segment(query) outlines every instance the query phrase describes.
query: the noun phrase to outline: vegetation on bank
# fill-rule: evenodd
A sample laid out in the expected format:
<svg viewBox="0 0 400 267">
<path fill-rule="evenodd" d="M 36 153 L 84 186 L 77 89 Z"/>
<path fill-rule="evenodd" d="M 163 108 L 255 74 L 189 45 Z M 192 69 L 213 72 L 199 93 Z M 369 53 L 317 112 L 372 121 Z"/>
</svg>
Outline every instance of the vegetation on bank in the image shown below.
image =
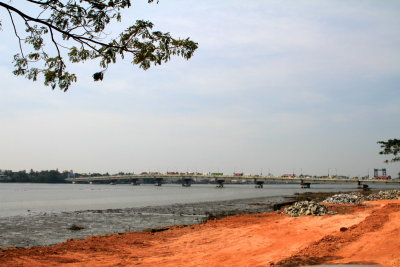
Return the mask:
<svg viewBox="0 0 400 267">
<path fill-rule="evenodd" d="M 69 171 L 65 171 L 61 172 L 57 169 L 55 170 L 51 170 L 35 171 L 32 169 L 28 172 L 25 170 L 20 171 L 4 170 L 0 170 L 0 182 L 10 182 L 33 183 L 66 183 L 65 179 L 72 173 Z M 74 173 L 74 176 L 79 177 L 86 177 L 90 176 L 94 177 L 97 176 L 108 176 L 108 173 L 103 174 L 97 173 L 86 174 Z"/>
<path fill-rule="evenodd" d="M 28 172 L 24 170 L 19 171 L 4 170 L 0 172 L 1 177 L 0 180 L 2 182 L 12 182 L 35 183 L 64 183 L 66 178 L 68 177 L 69 172 L 67 171 L 60 172 L 57 170 L 51 170 L 37 171 L 31 170 Z"/>
</svg>

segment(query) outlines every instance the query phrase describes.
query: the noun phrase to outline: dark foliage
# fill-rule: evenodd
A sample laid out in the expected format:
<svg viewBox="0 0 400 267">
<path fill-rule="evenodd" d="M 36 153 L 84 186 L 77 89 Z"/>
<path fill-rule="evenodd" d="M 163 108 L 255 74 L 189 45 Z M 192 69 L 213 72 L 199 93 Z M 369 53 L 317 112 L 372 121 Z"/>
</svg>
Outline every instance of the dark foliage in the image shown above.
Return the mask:
<svg viewBox="0 0 400 267">
<path fill-rule="evenodd" d="M 384 155 L 391 155 L 395 156 L 393 158 L 389 160 L 385 160 L 386 163 L 400 161 L 400 156 L 398 156 L 400 153 L 400 139 L 390 139 L 387 141 L 380 141 L 376 143 L 381 144 L 382 151 L 379 152 L 379 154 Z"/>
<path fill-rule="evenodd" d="M 2 174 L 6 176 L 8 178 L 4 180 L 10 182 L 21 182 L 44 183 L 63 183 L 67 177 L 69 172 L 65 171 L 61 173 L 57 170 L 36 171 L 30 170 L 30 172 L 26 172 L 25 170 L 21 171 L 16 171 L 16 172 L 9 170 L 4 170 L 6 171 L 2 171 Z"/>
</svg>

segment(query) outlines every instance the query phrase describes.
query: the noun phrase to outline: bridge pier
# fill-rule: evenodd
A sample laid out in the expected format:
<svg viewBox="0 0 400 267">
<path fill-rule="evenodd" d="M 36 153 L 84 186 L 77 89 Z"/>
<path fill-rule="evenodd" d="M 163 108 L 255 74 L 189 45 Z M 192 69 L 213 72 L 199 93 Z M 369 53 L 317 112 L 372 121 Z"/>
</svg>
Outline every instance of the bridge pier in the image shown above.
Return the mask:
<svg viewBox="0 0 400 267">
<path fill-rule="evenodd" d="M 117 180 L 110 180 L 110 185 L 116 185 Z"/>
<path fill-rule="evenodd" d="M 254 180 L 255 186 L 255 188 L 263 188 L 264 181 L 257 181 L 257 179 Z"/>
<path fill-rule="evenodd" d="M 163 178 L 156 178 L 156 182 L 155 186 L 162 186 Z"/>
<path fill-rule="evenodd" d="M 310 188 L 311 187 L 311 183 L 304 182 L 304 180 L 301 180 L 301 184 L 300 182 L 301 188 Z"/>
<path fill-rule="evenodd" d="M 223 188 L 224 186 L 224 184 L 225 180 L 223 179 L 217 179 L 216 177 L 217 186 L 215 187 L 219 188 Z"/>
<path fill-rule="evenodd" d="M 357 181 L 357 188 L 360 189 L 365 190 L 369 190 L 369 186 L 367 184 L 363 184 L 359 181 Z"/>
<path fill-rule="evenodd" d="M 137 186 L 141 184 L 140 183 L 137 178 L 133 178 L 132 180 L 131 178 L 131 183 L 133 186 Z"/>
<path fill-rule="evenodd" d="M 190 178 L 183 178 L 182 181 L 182 186 L 185 187 L 190 187 L 192 183 L 193 180 Z"/>
</svg>

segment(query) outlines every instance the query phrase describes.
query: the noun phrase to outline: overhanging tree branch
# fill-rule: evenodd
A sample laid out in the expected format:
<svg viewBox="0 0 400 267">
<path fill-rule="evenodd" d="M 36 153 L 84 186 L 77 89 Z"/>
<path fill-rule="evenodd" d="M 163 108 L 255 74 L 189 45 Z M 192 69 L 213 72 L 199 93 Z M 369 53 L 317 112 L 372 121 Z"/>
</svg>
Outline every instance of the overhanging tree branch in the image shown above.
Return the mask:
<svg viewBox="0 0 400 267">
<path fill-rule="evenodd" d="M 97 41 L 93 39 L 87 38 L 83 36 L 78 36 L 74 34 L 72 34 L 68 31 L 65 31 L 45 21 L 46 20 L 38 19 L 34 18 L 28 15 L 13 7 L 6 4 L 0 2 L 0 6 L 7 8 L 7 10 L 12 11 L 16 13 L 21 16 L 24 20 L 32 21 L 46 26 L 50 29 L 57 31 L 62 34 L 79 42 L 82 40 L 87 42 L 89 43 L 93 43 L 98 45 L 105 46 L 112 48 L 123 49 L 128 52 L 137 52 L 137 50 L 129 50 L 125 47 L 112 45 Z"/>
<path fill-rule="evenodd" d="M 28 79 L 36 80 L 38 75 L 43 75 L 45 85 L 50 85 L 53 89 L 57 86 L 64 91 L 68 90 L 71 83 L 76 81 L 76 76 L 67 72 L 63 57 L 66 57 L 73 63 L 97 59 L 102 69 L 93 75 L 95 80 L 102 80 L 104 71 L 112 64 L 117 62 L 117 56 L 124 58 L 125 54 L 131 55 L 133 64 L 139 65 L 140 68 L 147 69 L 152 65 L 158 65 L 166 62 L 174 55 L 189 59 L 197 48 L 197 44 L 189 39 L 174 39 L 170 34 L 152 30 L 153 24 L 147 21 L 137 20 L 135 24 L 129 27 L 117 37 L 105 39 L 103 31 L 110 22 L 114 20 L 121 21 L 120 9 L 127 8 L 131 5 L 129 0 L 84 0 L 78 1 L 68 0 L 25 0 L 33 5 L 42 9 L 38 16 L 34 17 L 9 4 L 0 1 L 0 7 L 7 9 L 16 35 L 19 41 L 20 53 L 14 56 L 15 69 L 13 73 L 17 75 L 25 75 Z M 25 23 L 25 30 L 28 35 L 24 38 L 18 35 L 17 26 L 11 13 L 17 14 Z M 52 57 L 46 53 L 45 38 L 51 40 L 55 47 L 56 55 Z M 34 60 L 35 63 L 43 62 L 43 67 L 31 66 L 29 60 Z M 25 56 L 26 45 L 32 51 Z M 154 0 L 147 0 L 149 4 Z M 50 37 L 45 37 L 48 33 Z M 21 44 L 25 41 L 25 46 Z M 78 44 L 78 49 L 74 44 Z M 61 51 L 62 47 L 65 52 Z"/>
<path fill-rule="evenodd" d="M 13 26 L 14 32 L 16 36 L 18 39 L 20 51 L 22 56 L 24 57 L 22 46 L 21 39 L 19 35 L 18 34 L 17 29 L 12 16 L 11 12 L 8 9 L 8 11 L 10 18 L 11 21 Z"/>
</svg>

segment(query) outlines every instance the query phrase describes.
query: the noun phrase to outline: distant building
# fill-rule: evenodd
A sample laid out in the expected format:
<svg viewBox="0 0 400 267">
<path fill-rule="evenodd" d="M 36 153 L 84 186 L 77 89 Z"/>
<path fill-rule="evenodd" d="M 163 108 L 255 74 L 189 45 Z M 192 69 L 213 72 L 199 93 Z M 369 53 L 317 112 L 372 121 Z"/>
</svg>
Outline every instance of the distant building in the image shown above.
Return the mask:
<svg viewBox="0 0 400 267">
<path fill-rule="evenodd" d="M 7 180 L 5 179 L 9 177 L 8 176 L 4 174 L 4 171 L 0 169 L 0 180 Z"/>
<path fill-rule="evenodd" d="M 67 178 L 76 178 L 75 174 L 72 170 L 68 173 Z"/>
<path fill-rule="evenodd" d="M 374 178 L 377 179 L 387 180 L 391 179 L 391 177 L 389 174 L 388 176 L 385 168 L 381 168 L 383 169 L 374 169 Z M 383 173 L 381 174 L 383 175 L 379 175 L 379 172 Z"/>
<path fill-rule="evenodd" d="M 5 173 L 0 170 L 0 181 L 9 181 L 10 180 L 10 176 L 9 178 L 8 176 L 4 174 Z"/>
</svg>

